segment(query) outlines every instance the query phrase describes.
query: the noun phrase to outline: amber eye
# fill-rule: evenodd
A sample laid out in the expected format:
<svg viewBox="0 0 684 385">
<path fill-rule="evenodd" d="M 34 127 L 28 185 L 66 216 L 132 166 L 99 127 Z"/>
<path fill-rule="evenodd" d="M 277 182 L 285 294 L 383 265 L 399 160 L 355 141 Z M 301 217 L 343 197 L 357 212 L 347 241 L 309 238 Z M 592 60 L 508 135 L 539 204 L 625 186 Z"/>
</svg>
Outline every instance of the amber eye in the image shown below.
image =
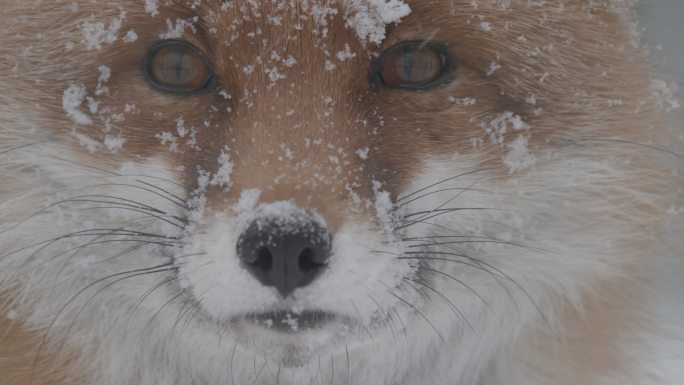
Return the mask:
<svg viewBox="0 0 684 385">
<path fill-rule="evenodd" d="M 180 40 L 164 40 L 154 45 L 147 53 L 144 69 L 146 78 L 149 84 L 154 88 L 161 91 L 176 93 L 195 93 L 209 90 L 214 87 L 215 77 L 205 56 L 198 48 L 188 42 Z"/>
<path fill-rule="evenodd" d="M 386 87 L 418 90 L 430 88 L 439 84 L 445 80 L 455 67 L 453 62 L 444 48 L 432 42 L 414 41 L 401 43 L 385 51 L 378 60 L 374 71 L 375 83 Z"/>
</svg>

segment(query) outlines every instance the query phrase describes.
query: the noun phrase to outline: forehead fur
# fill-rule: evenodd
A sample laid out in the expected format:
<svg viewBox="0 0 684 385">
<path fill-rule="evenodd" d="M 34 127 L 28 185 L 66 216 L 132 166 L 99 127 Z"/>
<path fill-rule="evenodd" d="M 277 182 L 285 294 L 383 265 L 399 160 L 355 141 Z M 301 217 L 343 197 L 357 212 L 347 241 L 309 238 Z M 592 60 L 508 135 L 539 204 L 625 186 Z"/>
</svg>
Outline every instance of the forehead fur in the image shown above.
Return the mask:
<svg viewBox="0 0 684 385">
<path fill-rule="evenodd" d="M 588 2 L 583 0 L 534 2 L 509 0 L 453 1 L 407 1 L 412 12 L 399 23 L 388 26 L 386 39 L 379 45 L 361 42 L 350 24 L 345 1 L 298 1 L 228 2 L 207 0 L 157 2 L 156 8 L 139 1 L 47 3 L 12 2 L 6 9 L 3 41 L 12 41 L 1 60 L 18 94 L 11 97 L 35 102 L 38 114 L 54 132 L 66 130 L 84 135 L 97 145 L 114 136 L 125 140 L 126 145 L 97 158 L 99 162 L 136 157 L 162 156 L 179 166 L 215 171 L 222 152 L 229 151 L 235 165 L 232 181 L 236 191 L 254 187 L 273 192 L 272 200 L 297 195 L 314 201 L 327 194 L 337 203 L 353 185 L 364 195 L 371 194 L 369 179 L 383 180 L 390 191 L 399 191 L 416 172 L 421 158 L 472 151 L 506 171 L 500 161 L 508 147 L 492 137 L 492 126 L 501 132 L 514 119 L 524 123 L 530 147 L 540 149 L 565 144 L 565 138 L 623 137 L 641 141 L 653 139 L 653 130 L 644 130 L 657 107 L 648 73 L 648 56 L 638 44 L 624 1 Z M 454 81 L 424 93 L 373 88 L 368 78 L 376 56 L 401 41 L 430 40 L 444 44 L 458 65 Z M 140 66 L 150 46 L 164 37 L 187 39 L 207 54 L 221 84 L 217 93 L 189 96 L 162 94 L 147 87 Z M 98 71 L 104 65 L 111 71 L 107 91 L 95 97 L 98 108 L 91 125 L 74 124 L 65 112 L 62 97 L 69 85 L 80 84 L 90 96 L 102 86 Z M 192 139 L 176 137 L 180 125 L 193 132 Z M 198 179 L 192 169 L 186 176 L 189 187 Z M 174 140 L 159 139 L 162 132 L 173 132 Z M 368 151 L 368 158 L 359 159 L 358 150 Z M 474 148 L 472 140 L 485 145 Z"/>
</svg>

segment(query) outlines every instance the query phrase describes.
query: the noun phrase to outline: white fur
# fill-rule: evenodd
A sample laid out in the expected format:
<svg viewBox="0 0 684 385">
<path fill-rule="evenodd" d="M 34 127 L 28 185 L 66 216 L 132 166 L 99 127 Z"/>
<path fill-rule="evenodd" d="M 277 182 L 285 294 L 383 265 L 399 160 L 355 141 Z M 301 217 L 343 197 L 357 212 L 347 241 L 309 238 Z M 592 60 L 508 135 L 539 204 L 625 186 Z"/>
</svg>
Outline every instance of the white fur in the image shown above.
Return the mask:
<svg viewBox="0 0 684 385">
<path fill-rule="evenodd" d="M 1 260 L 2 286 L 19 290 L 13 307 L 36 328 L 49 326 L 48 339 L 81 350 L 83 363 L 97 377 L 96 384 L 172 384 L 197 382 L 211 384 L 234 383 L 291 384 L 309 383 L 360 384 L 472 384 L 491 374 L 511 383 L 530 384 L 528 379 L 483 370 L 492 359 L 501 368 L 510 367 L 525 350 L 510 353 L 520 336 L 533 328 L 554 328 L 553 304 L 565 298 L 579 305 L 580 292 L 599 280 L 610 279 L 621 271 L 616 255 L 625 251 L 610 245 L 644 234 L 629 221 L 616 222 L 611 215 L 628 212 L 631 205 L 650 204 L 649 197 L 622 186 L 631 179 L 611 160 L 591 156 L 595 149 L 568 148 L 566 152 L 544 157 L 533 172 L 510 178 L 497 178 L 488 171 L 477 172 L 475 158 L 426 159 L 423 174 L 406 193 L 458 174 L 465 174 L 404 200 L 427 194 L 404 207 L 405 213 L 454 207 L 466 209 L 435 217 L 429 224 L 416 224 L 389 238 L 371 223 L 351 223 L 336 235 L 334 263 L 322 279 L 299 291 L 289 305 L 329 310 L 358 320 L 348 334 L 309 333 L 300 358 L 308 365 L 282 365 L 277 363 L 288 353 L 288 338 L 260 330 L 235 335 L 219 322 L 235 314 L 282 306 L 272 289 L 261 286 L 238 266 L 234 251 L 235 233 L 230 217 L 220 212 L 208 217 L 198 233 L 188 235 L 205 255 L 190 259 L 180 268 L 181 285 L 171 281 L 141 299 L 154 284 L 161 283 L 169 274 L 144 275 L 115 283 L 119 275 L 91 285 L 96 279 L 120 272 L 165 264 L 171 254 L 193 253 L 192 249 L 151 245 L 112 259 L 131 245 L 116 242 L 75 249 L 88 241 L 120 239 L 126 236 L 90 235 L 48 243 L 40 243 L 63 234 L 95 228 L 123 228 L 179 236 L 174 226 L 135 212 L 109 208 L 84 210 L 99 204 L 80 202 L 54 204 L 55 200 L 95 194 L 112 195 L 150 204 L 171 216 L 184 214 L 181 208 L 149 191 L 106 184 L 124 183 L 146 188 L 140 181 L 174 180 L 174 174 L 161 164 L 126 164 L 120 176 L 92 169 L 57 145 L 43 142 L 26 151 L 2 155 L 3 175 L 13 186 L 4 190 L 0 242 L 5 247 Z M 459 234 L 453 240 L 482 242 L 436 246 L 425 250 L 474 256 L 481 262 L 456 256 L 457 263 L 431 261 L 427 265 L 444 273 L 425 274 L 435 292 L 413 282 L 413 289 L 395 277 L 414 273 L 411 263 L 394 259 L 421 242 L 411 241 L 383 244 L 382 239 Z M 421 315 L 389 293 L 385 284 L 421 311 Z M 612 194 L 591 199 L 603 183 Z M 188 195 L 170 183 L 161 183 L 182 196 Z M 10 191 L 23 191 L 22 195 L 8 199 Z M 199 299 L 202 310 L 188 300 Z M 445 188 L 463 189 L 436 192 Z"/>
</svg>

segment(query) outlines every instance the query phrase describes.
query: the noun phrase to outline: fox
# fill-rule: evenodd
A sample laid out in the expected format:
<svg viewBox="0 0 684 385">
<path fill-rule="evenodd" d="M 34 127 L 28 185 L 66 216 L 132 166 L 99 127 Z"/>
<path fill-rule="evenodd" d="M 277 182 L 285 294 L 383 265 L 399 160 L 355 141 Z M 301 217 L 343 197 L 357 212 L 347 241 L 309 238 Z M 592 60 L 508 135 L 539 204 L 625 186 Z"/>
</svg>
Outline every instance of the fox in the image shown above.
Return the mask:
<svg viewBox="0 0 684 385">
<path fill-rule="evenodd" d="M 660 78 L 656 57 L 641 40 L 633 0 L 524 0 L 90 0 L 46 1 L 2 0 L 0 70 L 5 92 L 0 93 L 0 382 L 4 385 L 302 385 L 532 385 L 665 384 L 649 368 L 658 321 L 647 301 L 665 261 L 681 259 L 681 241 L 676 234 L 683 182 L 679 170 L 682 133 L 667 124 L 668 112 L 677 108 L 675 88 Z"/>
</svg>

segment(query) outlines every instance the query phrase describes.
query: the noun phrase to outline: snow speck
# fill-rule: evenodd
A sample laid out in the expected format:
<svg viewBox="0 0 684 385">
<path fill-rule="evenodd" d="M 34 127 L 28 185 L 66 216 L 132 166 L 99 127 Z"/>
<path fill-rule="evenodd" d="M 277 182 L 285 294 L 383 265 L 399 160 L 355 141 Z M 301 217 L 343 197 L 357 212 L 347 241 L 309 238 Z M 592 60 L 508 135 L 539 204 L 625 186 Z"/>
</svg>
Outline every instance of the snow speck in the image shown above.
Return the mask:
<svg viewBox="0 0 684 385">
<path fill-rule="evenodd" d="M 492 61 L 486 75 L 489 76 L 493 75 L 495 72 L 502 68 L 502 66 L 496 62 L 494 61 Z"/>
<path fill-rule="evenodd" d="M 110 21 L 108 25 L 102 22 L 86 22 L 81 25 L 81 29 L 83 34 L 83 42 L 88 50 L 100 50 L 104 44 L 112 44 L 117 40 L 119 31 L 122 25 L 126 15 L 125 11 L 121 10 L 118 16 Z"/>
<path fill-rule="evenodd" d="M 71 135 L 78 140 L 80 145 L 86 148 L 90 153 L 94 153 L 101 145 L 102 143 L 91 138 L 84 134 L 72 130 Z"/>
<path fill-rule="evenodd" d="M 342 51 L 337 52 L 336 57 L 337 55 L 338 60 L 343 61 L 345 61 L 353 59 L 356 55 L 356 54 L 352 52 L 350 46 L 347 44 L 345 44 L 345 49 Z"/>
<path fill-rule="evenodd" d="M 410 7 L 401 0 L 345 0 L 345 14 L 348 26 L 354 29 L 358 37 L 363 44 L 367 43 L 380 44 L 385 38 L 385 28 L 387 24 L 399 22 L 404 17 L 408 15 L 411 11 Z"/>
<path fill-rule="evenodd" d="M 210 177 L 210 173 L 200 169 L 198 170 L 197 187 L 191 194 L 191 198 L 188 200 L 187 205 L 189 209 L 187 213 L 189 224 L 186 231 L 191 234 L 195 226 L 203 223 L 204 219 L 204 213 L 207 199 L 205 193 L 209 184 Z"/>
<path fill-rule="evenodd" d="M 304 229 L 309 226 L 313 226 L 312 220 L 319 225 L 319 228 L 328 228 L 322 216 L 313 211 L 303 209 L 290 201 L 276 201 L 258 205 L 254 210 L 247 212 L 243 212 L 244 215 L 237 221 L 242 222 L 237 226 L 239 227 L 256 219 L 256 224 L 276 223 L 278 228 L 285 232 L 290 232 L 295 229 Z M 316 229 L 313 227 L 309 228 L 312 234 L 316 233 Z"/>
<path fill-rule="evenodd" d="M 232 162 L 231 162 L 229 154 L 225 148 L 219 156 L 218 159 L 219 168 L 213 176 L 209 185 L 223 187 L 228 187 L 230 184 L 230 177 L 232 173 L 234 167 Z"/>
<path fill-rule="evenodd" d="M 246 189 L 242 190 L 239 198 L 233 209 L 238 214 L 247 212 L 251 212 L 255 210 L 261 194 L 261 190 L 257 189 Z"/>
<path fill-rule="evenodd" d="M 17 319 L 18 318 L 18 314 L 17 311 L 13 310 L 9 310 L 7 313 L 7 319 L 13 321 Z"/>
<path fill-rule="evenodd" d="M 112 152 L 116 152 L 121 149 L 124 144 L 126 141 L 126 139 L 120 136 L 115 136 L 107 135 L 104 140 L 104 144 L 107 149 Z"/>
<path fill-rule="evenodd" d="M 87 96 L 86 98 L 86 102 L 88 109 L 91 114 L 95 114 L 98 112 L 101 102 L 94 99 L 93 97 Z"/>
<path fill-rule="evenodd" d="M 284 75 L 280 73 L 278 68 L 276 67 L 272 67 L 274 68 L 264 70 L 264 71 L 268 76 L 271 81 L 271 82 L 275 82 L 281 79 L 284 79 L 285 77 Z"/>
<path fill-rule="evenodd" d="M 657 107 L 668 112 L 681 108 L 680 103 L 676 99 L 675 95 L 677 91 L 677 87 L 676 84 L 668 85 L 665 81 L 656 79 L 652 81 L 651 87 L 652 91 L 652 97 Z"/>
<path fill-rule="evenodd" d="M 297 62 L 297 60 L 291 55 L 283 61 L 283 62 L 286 67 L 289 68 L 293 67 Z"/>
<path fill-rule="evenodd" d="M 503 160 L 504 164 L 508 167 L 510 174 L 530 168 L 535 164 L 536 160 L 535 156 L 529 153 L 527 144 L 530 136 L 520 135 L 512 142 L 506 145 L 509 151 L 504 157 Z"/>
<path fill-rule="evenodd" d="M 136 32 L 132 30 L 129 30 L 126 34 L 122 40 L 125 43 L 133 43 L 138 40 L 138 36 Z"/>
<path fill-rule="evenodd" d="M 135 104 L 131 104 L 127 103 L 124 106 L 124 113 L 135 113 L 139 112 Z"/>
<path fill-rule="evenodd" d="M 145 0 L 145 12 L 149 14 L 149 15 L 153 17 L 158 15 L 159 13 L 159 8 L 157 2 L 157 0 Z"/>
<path fill-rule="evenodd" d="M 372 187 L 375 199 L 374 204 L 377 217 L 384 229 L 387 233 L 391 233 L 394 229 L 394 215 L 393 215 L 395 207 L 391 200 L 389 192 L 382 190 L 382 184 L 374 179 L 372 182 Z"/>
<path fill-rule="evenodd" d="M 86 89 L 84 85 L 80 84 L 72 84 L 64 91 L 63 95 L 62 106 L 68 117 L 70 117 L 76 124 L 87 125 L 92 123 L 92 120 L 83 112 L 79 109 L 86 99 Z"/>
<path fill-rule="evenodd" d="M 488 22 L 484 22 L 484 21 L 480 23 L 480 25 L 481 29 L 487 31 L 491 31 L 492 29 L 491 24 Z"/>
<path fill-rule="evenodd" d="M 357 150 L 357 155 L 358 155 L 360 159 L 364 160 L 368 159 L 369 149 L 369 148 L 365 147 L 367 148 L 362 148 Z"/>
<path fill-rule="evenodd" d="M 290 329 L 292 331 L 296 332 L 299 328 L 299 319 L 297 318 L 293 318 L 291 314 L 289 312 L 281 322 L 287 325 Z"/>
<path fill-rule="evenodd" d="M 176 124 L 176 130 L 179 136 L 182 138 L 188 133 L 188 129 L 185 126 L 185 121 L 183 117 L 181 116 L 175 120 Z"/>
<path fill-rule="evenodd" d="M 172 152 L 177 152 L 178 150 L 178 143 L 176 138 L 172 133 L 165 131 L 160 134 L 156 134 L 155 137 L 161 141 L 159 142 L 163 145 L 169 144 L 169 150 Z"/>
<path fill-rule="evenodd" d="M 109 80 L 111 76 L 111 68 L 105 65 L 102 65 L 98 67 L 99 74 L 98 81 L 95 92 L 95 95 L 100 95 L 105 94 L 110 90 L 106 85 Z"/>
<path fill-rule="evenodd" d="M 521 117 L 509 111 L 498 114 L 488 125 L 484 125 L 483 128 L 490 138 L 493 144 L 497 144 L 501 145 L 503 144 L 506 133 L 513 131 L 529 130 L 529 125 L 523 121 Z"/>
<path fill-rule="evenodd" d="M 474 98 L 469 97 L 461 98 L 457 98 L 453 96 L 450 96 L 446 99 L 450 102 L 456 104 L 460 106 L 468 106 L 475 105 L 478 101 Z"/>
<path fill-rule="evenodd" d="M 161 39 L 177 39 L 181 37 L 185 31 L 188 28 L 195 32 L 195 28 L 193 24 L 199 19 L 196 17 L 188 19 L 176 19 L 175 24 L 169 19 L 166 20 L 167 27 L 167 31 L 165 33 L 161 33 L 160 36 Z"/>
</svg>

